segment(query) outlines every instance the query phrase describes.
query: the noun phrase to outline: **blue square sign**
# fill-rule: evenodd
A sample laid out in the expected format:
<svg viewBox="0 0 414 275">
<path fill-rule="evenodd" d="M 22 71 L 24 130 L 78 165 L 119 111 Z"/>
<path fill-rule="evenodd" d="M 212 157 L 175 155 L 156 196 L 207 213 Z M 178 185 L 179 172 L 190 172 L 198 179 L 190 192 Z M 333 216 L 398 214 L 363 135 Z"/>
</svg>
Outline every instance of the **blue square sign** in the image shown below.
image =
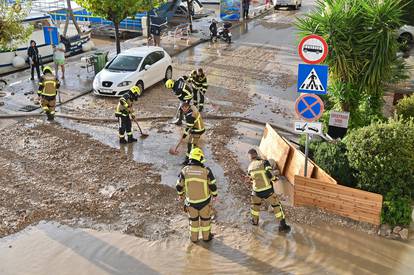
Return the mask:
<svg viewBox="0 0 414 275">
<path fill-rule="evenodd" d="M 328 65 L 317 65 L 303 64 L 299 64 L 298 70 L 298 74 L 297 91 L 301 93 L 325 94 L 327 94 L 328 84 Z"/>
</svg>

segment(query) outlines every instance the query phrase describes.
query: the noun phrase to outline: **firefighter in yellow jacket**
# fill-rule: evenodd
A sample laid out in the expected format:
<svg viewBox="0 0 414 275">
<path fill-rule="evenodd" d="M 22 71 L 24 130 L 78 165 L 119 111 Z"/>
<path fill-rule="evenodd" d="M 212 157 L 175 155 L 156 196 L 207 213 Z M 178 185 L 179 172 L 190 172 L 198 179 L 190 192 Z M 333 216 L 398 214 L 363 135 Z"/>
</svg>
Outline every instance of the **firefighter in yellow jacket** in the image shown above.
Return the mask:
<svg viewBox="0 0 414 275">
<path fill-rule="evenodd" d="M 187 164 L 189 160 L 189 156 L 192 149 L 198 146 L 201 135 L 205 132 L 204 123 L 200 113 L 197 108 L 189 103 L 183 103 L 181 107 L 185 117 L 186 127 L 183 134 L 182 139 L 188 137 L 187 150 L 186 158 L 183 164 Z"/>
<path fill-rule="evenodd" d="M 200 69 L 194 70 L 189 74 L 188 82 L 192 84 L 193 98 L 194 104 L 198 109 L 201 113 L 203 111 L 205 98 L 205 94 L 207 90 L 208 85 L 207 84 L 207 78 L 202 69 L 203 68 L 198 68 Z"/>
<path fill-rule="evenodd" d="M 141 94 L 141 90 L 138 86 L 134 86 L 130 88 L 129 92 L 124 94 L 120 99 L 118 104 L 116 108 L 115 115 L 118 119 L 119 123 L 119 142 L 122 144 L 135 142 L 138 140 L 133 137 L 132 128 L 132 124 L 131 119 L 134 120 L 135 116 L 133 108 L 133 102 L 138 100 L 138 98 Z M 125 132 L 128 139 L 125 139 Z"/>
<path fill-rule="evenodd" d="M 251 162 L 248 167 L 248 175 L 252 183 L 251 206 L 251 223 L 254 225 L 258 225 L 259 221 L 259 217 L 261 204 L 263 200 L 267 201 L 273 208 L 276 219 L 280 221 L 279 231 L 284 232 L 290 232 L 290 226 L 286 224 L 284 211 L 280 202 L 274 190 L 272 182 L 278 179 L 273 175 L 271 174 L 272 168 L 270 164 L 267 160 L 263 160 L 259 158 L 257 151 L 254 149 L 250 149 L 248 152 Z"/>
<path fill-rule="evenodd" d="M 201 231 L 203 241 L 209 241 L 214 237 L 211 233 L 212 199 L 217 196 L 217 191 L 216 180 L 211 170 L 203 165 L 204 154 L 200 148 L 195 148 L 191 151 L 189 164 L 182 169 L 177 181 L 176 188 L 178 194 L 181 198 L 185 198 L 185 207 L 189 217 L 190 225 L 190 238 L 192 242 L 197 242 L 199 237 L 199 232 Z"/>
<path fill-rule="evenodd" d="M 53 74 L 52 69 L 48 66 L 43 67 L 43 76 L 40 78 L 38 91 L 37 93 L 40 98 L 41 106 L 43 110 L 46 114 L 49 121 L 54 119 L 56 102 L 56 96 L 61 83 L 57 79 Z"/>
</svg>

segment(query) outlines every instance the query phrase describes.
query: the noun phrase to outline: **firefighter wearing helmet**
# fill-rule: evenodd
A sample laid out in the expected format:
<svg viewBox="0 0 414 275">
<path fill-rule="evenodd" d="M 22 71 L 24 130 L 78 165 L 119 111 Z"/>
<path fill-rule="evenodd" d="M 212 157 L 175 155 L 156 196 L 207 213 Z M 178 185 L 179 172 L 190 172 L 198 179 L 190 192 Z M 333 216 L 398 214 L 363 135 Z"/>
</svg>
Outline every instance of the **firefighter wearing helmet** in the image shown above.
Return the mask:
<svg viewBox="0 0 414 275">
<path fill-rule="evenodd" d="M 119 125 L 119 142 L 122 144 L 135 142 L 138 140 L 133 137 L 132 128 L 132 124 L 131 119 L 134 120 L 135 116 L 133 106 L 133 102 L 138 100 L 138 98 L 141 94 L 141 89 L 137 86 L 132 86 L 130 90 L 121 97 L 115 111 L 115 115 L 118 119 Z"/>
</svg>

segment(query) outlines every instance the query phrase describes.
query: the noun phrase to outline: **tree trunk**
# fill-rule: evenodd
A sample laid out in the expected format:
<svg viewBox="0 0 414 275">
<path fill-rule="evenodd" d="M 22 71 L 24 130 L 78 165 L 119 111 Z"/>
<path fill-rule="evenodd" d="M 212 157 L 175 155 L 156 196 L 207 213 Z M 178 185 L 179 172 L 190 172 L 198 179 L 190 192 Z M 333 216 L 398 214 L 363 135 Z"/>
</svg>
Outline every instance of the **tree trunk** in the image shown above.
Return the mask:
<svg viewBox="0 0 414 275">
<path fill-rule="evenodd" d="M 150 28 L 150 22 L 151 24 L 150 18 L 151 10 L 149 11 L 147 11 L 147 36 L 148 38 L 151 37 Z"/>
<path fill-rule="evenodd" d="M 115 35 L 116 49 L 118 55 L 121 52 L 119 36 L 119 25 L 120 23 L 116 20 L 113 21 L 115 30 Z"/>
<path fill-rule="evenodd" d="M 78 34 L 80 35 L 81 34 L 81 30 L 74 16 L 73 11 L 71 5 L 71 0 L 67 0 L 67 17 L 68 15 L 73 22 Z M 64 35 L 66 36 L 66 32 Z"/>
<path fill-rule="evenodd" d="M 68 29 L 69 21 L 69 17 L 68 10 L 66 10 L 66 17 L 65 24 L 63 32 L 63 36 L 64 36 L 66 37 Z"/>
<path fill-rule="evenodd" d="M 192 17 L 192 8 L 193 10 L 192 3 L 194 3 L 190 0 L 186 0 L 187 4 L 188 20 L 191 34 L 193 32 Z"/>
</svg>

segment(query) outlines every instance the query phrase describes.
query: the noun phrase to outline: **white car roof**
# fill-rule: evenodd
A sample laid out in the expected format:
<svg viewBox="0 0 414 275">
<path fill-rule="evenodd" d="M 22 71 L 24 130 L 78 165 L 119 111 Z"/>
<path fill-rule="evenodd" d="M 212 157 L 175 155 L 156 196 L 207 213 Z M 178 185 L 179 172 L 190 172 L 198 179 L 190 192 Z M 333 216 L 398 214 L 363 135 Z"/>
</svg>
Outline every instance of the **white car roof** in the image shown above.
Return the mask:
<svg viewBox="0 0 414 275">
<path fill-rule="evenodd" d="M 131 48 L 122 52 L 121 51 L 121 55 L 132 55 L 141 56 L 145 56 L 150 53 L 156 51 L 164 51 L 163 48 L 154 46 L 143 46 L 141 47 Z"/>
</svg>

